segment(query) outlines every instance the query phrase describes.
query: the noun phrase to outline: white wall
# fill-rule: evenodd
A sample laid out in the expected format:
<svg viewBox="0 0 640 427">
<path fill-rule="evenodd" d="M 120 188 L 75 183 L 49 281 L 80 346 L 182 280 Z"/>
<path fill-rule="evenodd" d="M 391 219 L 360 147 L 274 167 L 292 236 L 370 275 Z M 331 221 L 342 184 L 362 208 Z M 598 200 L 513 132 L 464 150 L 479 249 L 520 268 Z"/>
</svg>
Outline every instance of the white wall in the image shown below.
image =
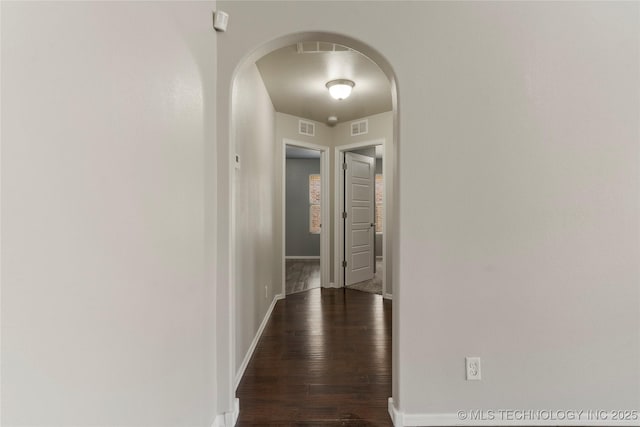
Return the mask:
<svg viewBox="0 0 640 427">
<path fill-rule="evenodd" d="M 391 146 L 393 142 L 393 112 L 384 112 L 356 120 L 340 123 L 335 126 L 333 138 L 335 146 L 350 144 L 358 142 L 364 142 L 384 138 Z M 351 124 L 355 121 L 359 121 L 364 119 L 368 119 L 368 131 L 367 134 L 351 136 Z"/>
<path fill-rule="evenodd" d="M 400 411 L 410 415 L 452 413 L 459 409 L 532 408 L 637 409 L 640 398 L 639 243 L 638 80 L 639 24 L 637 3 L 558 3 L 314 2 L 224 2 L 219 4 L 231 14 L 232 29 L 219 49 L 218 87 L 230 87 L 233 68 L 249 53 L 269 40 L 310 29 L 338 33 L 365 42 L 394 66 L 399 90 L 399 208 L 394 299 L 394 400 Z M 482 356 L 483 381 L 464 381 L 464 356 Z M 226 136 L 228 96 L 221 93 L 218 136 Z M 402 23 L 399 31 L 380 31 L 383 22 Z"/>
<path fill-rule="evenodd" d="M 240 155 L 241 168 L 235 171 L 236 201 L 235 210 L 236 248 L 236 272 L 235 276 L 236 298 L 236 357 L 234 374 L 241 366 L 242 362 L 275 295 L 282 293 L 281 260 L 280 253 L 274 250 L 274 242 L 282 237 L 274 231 L 281 220 L 275 216 L 276 206 L 280 206 L 275 202 L 276 188 L 275 183 L 276 173 L 282 170 L 276 168 L 275 111 L 257 68 L 253 63 L 238 73 L 237 84 L 237 96 L 233 108 L 237 131 L 235 136 L 236 152 Z M 265 285 L 268 289 L 265 295 Z"/>
<path fill-rule="evenodd" d="M 216 224 L 209 210 L 215 197 L 215 175 L 204 166 L 210 159 L 215 116 L 216 36 L 210 25 L 215 2 L 20 3 L 2 2 L 2 321 L 2 425 L 210 426 L 216 413 L 214 381 L 214 288 L 205 278 L 212 275 L 215 252 L 207 246 L 212 236 L 208 224 Z"/>
<path fill-rule="evenodd" d="M 325 146 L 332 146 L 332 128 L 323 123 L 304 118 L 297 117 L 286 113 L 276 112 L 276 139 L 282 144 L 283 139 L 291 139 L 297 141 L 307 142 Z M 301 119 L 315 124 L 315 135 L 312 136 L 300 134 L 298 126 Z"/>
</svg>

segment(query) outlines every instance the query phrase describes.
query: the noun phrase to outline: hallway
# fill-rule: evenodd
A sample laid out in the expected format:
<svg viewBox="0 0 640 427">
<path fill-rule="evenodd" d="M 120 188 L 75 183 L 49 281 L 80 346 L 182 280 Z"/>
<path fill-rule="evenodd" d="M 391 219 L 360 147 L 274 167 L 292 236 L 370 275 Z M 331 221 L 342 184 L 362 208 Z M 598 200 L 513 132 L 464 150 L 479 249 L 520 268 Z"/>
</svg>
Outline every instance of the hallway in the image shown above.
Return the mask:
<svg viewBox="0 0 640 427">
<path fill-rule="evenodd" d="M 391 395 L 391 301 L 384 300 L 378 295 L 347 289 L 314 289 L 310 291 L 288 296 L 277 304 L 237 390 L 241 409 L 237 426 L 278 425 L 313 425 L 392 426 L 387 410 L 387 400 Z"/>
</svg>

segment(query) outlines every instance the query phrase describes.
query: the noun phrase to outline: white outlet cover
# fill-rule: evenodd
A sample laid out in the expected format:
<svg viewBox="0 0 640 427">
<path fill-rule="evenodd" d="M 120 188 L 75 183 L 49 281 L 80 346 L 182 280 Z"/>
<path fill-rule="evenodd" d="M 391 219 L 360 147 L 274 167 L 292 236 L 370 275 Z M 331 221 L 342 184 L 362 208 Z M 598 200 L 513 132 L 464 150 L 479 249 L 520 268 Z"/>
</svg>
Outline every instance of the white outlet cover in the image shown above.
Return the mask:
<svg viewBox="0 0 640 427">
<path fill-rule="evenodd" d="M 480 357 L 465 357 L 466 371 L 466 380 L 481 380 L 481 361 Z"/>
</svg>

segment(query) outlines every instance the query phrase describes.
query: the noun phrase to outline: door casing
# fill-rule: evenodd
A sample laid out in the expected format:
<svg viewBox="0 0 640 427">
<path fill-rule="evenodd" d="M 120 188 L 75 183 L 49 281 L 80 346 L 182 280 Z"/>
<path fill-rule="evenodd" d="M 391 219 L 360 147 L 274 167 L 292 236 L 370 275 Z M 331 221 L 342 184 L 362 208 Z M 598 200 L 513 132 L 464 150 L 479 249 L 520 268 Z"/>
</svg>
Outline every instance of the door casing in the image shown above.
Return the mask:
<svg viewBox="0 0 640 427">
<path fill-rule="evenodd" d="M 329 287 L 330 273 L 330 233 L 331 219 L 329 202 L 330 198 L 328 192 L 330 187 L 329 182 L 329 147 L 301 141 L 284 138 L 282 142 L 282 241 L 282 252 L 281 256 L 282 266 L 282 295 L 286 296 L 286 147 L 287 145 L 315 150 L 320 152 L 321 195 L 321 217 L 320 250 L 320 261 L 321 287 Z"/>
<path fill-rule="evenodd" d="M 375 146 L 382 145 L 386 153 L 386 140 L 383 138 L 337 146 L 335 147 L 334 188 L 334 287 L 344 287 L 344 274 L 342 264 L 344 257 L 344 221 L 342 217 L 342 212 L 344 212 L 344 177 L 343 170 L 341 166 L 344 163 L 345 153 L 353 150 Z M 389 258 L 385 252 L 386 248 L 385 244 L 390 228 L 389 217 L 388 213 L 391 208 L 388 203 L 387 190 L 388 180 L 385 179 L 383 190 L 383 226 L 382 245 L 383 257 L 382 294 L 384 298 L 390 298 L 386 291 L 386 277 L 390 267 Z M 383 156 L 383 176 L 388 176 L 392 171 L 391 167 Z"/>
<path fill-rule="evenodd" d="M 344 189 L 345 195 L 344 199 L 346 204 L 345 209 L 347 216 L 344 222 L 345 250 L 345 258 L 347 265 L 344 272 L 345 284 L 348 285 L 372 279 L 375 273 L 375 230 L 374 226 L 375 216 L 375 158 L 352 152 L 345 152 L 345 165 L 349 166 L 344 171 L 346 183 Z M 355 186 L 368 185 L 366 200 L 357 198 Z M 361 259 L 364 254 L 367 265 L 354 271 L 356 257 Z M 355 210 L 367 209 L 366 219 L 362 218 L 357 222 L 355 222 L 357 216 Z M 366 173 L 359 176 L 355 174 L 358 164 L 366 167 Z M 356 234 L 360 235 L 357 240 L 361 240 L 366 234 L 365 243 L 355 246 Z"/>
</svg>

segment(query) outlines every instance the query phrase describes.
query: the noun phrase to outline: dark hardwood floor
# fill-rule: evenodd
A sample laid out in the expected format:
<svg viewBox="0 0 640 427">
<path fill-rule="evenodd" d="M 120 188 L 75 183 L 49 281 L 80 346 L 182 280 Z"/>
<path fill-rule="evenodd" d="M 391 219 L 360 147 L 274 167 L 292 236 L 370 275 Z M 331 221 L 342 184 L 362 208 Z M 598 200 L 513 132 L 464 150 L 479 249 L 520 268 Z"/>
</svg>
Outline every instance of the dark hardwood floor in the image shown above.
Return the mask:
<svg viewBox="0 0 640 427">
<path fill-rule="evenodd" d="M 387 400 L 391 395 L 391 303 L 378 295 L 349 289 L 315 289 L 292 295 L 278 302 L 266 327 L 238 388 L 237 396 L 240 400 L 240 415 L 236 426 L 393 426 L 387 411 Z"/>
</svg>

